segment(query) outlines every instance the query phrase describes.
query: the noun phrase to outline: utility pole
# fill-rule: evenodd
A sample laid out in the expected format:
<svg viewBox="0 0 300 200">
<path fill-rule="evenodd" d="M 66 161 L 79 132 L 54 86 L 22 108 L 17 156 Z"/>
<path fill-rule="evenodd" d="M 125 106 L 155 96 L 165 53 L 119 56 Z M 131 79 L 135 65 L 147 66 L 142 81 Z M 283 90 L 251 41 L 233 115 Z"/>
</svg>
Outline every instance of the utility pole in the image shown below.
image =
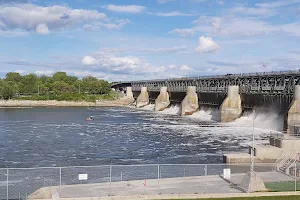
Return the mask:
<svg viewBox="0 0 300 200">
<path fill-rule="evenodd" d="M 38 84 L 38 96 L 40 96 L 40 88 Z"/>
</svg>

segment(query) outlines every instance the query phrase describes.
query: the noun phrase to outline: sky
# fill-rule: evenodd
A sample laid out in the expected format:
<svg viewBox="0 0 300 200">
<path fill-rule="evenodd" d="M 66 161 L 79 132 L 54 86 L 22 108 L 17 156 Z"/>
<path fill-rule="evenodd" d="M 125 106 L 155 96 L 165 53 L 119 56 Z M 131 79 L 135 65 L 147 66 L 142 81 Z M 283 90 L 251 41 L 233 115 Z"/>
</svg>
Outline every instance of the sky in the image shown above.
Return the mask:
<svg viewBox="0 0 300 200">
<path fill-rule="evenodd" d="M 298 70 L 300 61 L 300 0 L 282 0 L 278 1 L 270 0 L 0 0 L 0 77 L 4 77 L 7 72 L 18 72 L 22 74 L 34 73 L 38 75 L 50 75 L 58 71 L 64 71 L 71 75 L 82 77 L 90 75 L 110 81 L 120 81 L 171 78 L 190 76 L 204 76 L 240 73 Z"/>
</svg>

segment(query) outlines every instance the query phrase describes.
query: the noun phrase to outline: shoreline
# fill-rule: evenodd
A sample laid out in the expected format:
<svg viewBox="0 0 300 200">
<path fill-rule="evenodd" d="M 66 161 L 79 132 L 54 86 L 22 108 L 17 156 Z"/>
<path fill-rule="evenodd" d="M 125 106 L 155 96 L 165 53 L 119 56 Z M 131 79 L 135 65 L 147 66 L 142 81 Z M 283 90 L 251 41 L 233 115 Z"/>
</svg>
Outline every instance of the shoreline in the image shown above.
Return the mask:
<svg viewBox="0 0 300 200">
<path fill-rule="evenodd" d="M 108 100 L 98 101 L 94 103 L 95 102 L 90 102 L 82 101 L 78 102 L 74 101 L 67 101 L 47 100 L 36 101 L 34 100 L 10 100 L 4 101 L 6 100 L 0 100 L 0 109 L 11 108 L 25 108 L 46 107 L 113 107 L 128 106 L 131 102 L 132 104 L 132 100 L 123 98 L 125 99 Z"/>
</svg>

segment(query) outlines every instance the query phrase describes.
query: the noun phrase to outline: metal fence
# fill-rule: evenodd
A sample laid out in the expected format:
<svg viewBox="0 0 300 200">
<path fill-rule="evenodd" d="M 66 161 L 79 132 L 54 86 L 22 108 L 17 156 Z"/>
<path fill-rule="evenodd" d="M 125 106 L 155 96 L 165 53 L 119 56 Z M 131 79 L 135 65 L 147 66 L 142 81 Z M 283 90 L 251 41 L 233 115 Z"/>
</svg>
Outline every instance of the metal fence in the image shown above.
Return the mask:
<svg viewBox="0 0 300 200">
<path fill-rule="evenodd" d="M 237 193 L 242 192 L 237 186 L 242 180 L 244 176 L 250 169 L 250 164 L 158 164 L 151 164 L 147 165 L 114 165 L 92 166 L 64 167 L 42 168 L 12 168 L 0 169 L 0 199 L 26 199 L 37 198 L 42 187 L 45 193 L 50 191 L 62 198 L 99 197 L 108 196 L 174 194 L 226 193 Z M 298 189 L 298 180 L 300 173 L 300 168 L 297 163 L 290 167 L 286 174 L 277 170 L 277 166 L 274 164 L 255 164 L 254 170 L 262 179 L 269 191 L 293 191 Z M 224 179 L 223 176 L 224 169 L 230 169 L 231 173 L 230 178 Z"/>
</svg>

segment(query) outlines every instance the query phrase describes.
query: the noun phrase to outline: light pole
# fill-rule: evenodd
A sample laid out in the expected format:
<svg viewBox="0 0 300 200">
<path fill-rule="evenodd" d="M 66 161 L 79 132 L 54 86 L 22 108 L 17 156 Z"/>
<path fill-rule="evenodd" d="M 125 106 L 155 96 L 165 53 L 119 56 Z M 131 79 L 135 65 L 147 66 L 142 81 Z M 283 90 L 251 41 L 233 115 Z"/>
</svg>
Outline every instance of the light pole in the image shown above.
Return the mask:
<svg viewBox="0 0 300 200">
<path fill-rule="evenodd" d="M 244 63 L 244 59 L 243 61 L 244 54 L 242 54 L 241 57 L 241 63 L 242 61 L 241 70 L 241 76 L 243 72 L 243 68 L 242 70 Z"/>
<path fill-rule="evenodd" d="M 199 69 L 199 64 L 198 67 L 198 80 L 199 78 L 199 72 L 200 74 Z"/>
<path fill-rule="evenodd" d="M 255 125 L 255 111 L 253 108 L 253 124 L 252 137 L 252 141 L 251 156 L 251 166 L 250 171 L 253 172 L 254 172 L 254 141 Z"/>
</svg>

